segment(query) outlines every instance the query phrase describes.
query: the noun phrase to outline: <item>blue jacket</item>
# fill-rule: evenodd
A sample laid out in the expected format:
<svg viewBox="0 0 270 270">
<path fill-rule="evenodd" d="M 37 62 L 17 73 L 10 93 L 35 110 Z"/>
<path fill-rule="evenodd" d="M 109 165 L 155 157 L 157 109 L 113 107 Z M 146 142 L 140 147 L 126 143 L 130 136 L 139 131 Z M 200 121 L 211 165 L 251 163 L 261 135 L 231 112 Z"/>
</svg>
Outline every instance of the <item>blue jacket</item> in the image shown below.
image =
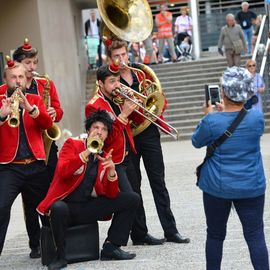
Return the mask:
<svg viewBox="0 0 270 270">
<path fill-rule="evenodd" d="M 208 159 L 201 169 L 201 173 L 199 181 L 199 188 L 205 192 L 217 197 L 232 199 L 249 198 L 260 196 L 265 193 L 266 186 L 262 158 L 260 150 L 260 138 L 264 131 L 264 120 L 262 112 L 251 110 L 247 113 L 230 138 L 229 138 L 221 145 L 217 147 L 212 157 Z M 209 145 L 225 132 L 239 112 L 217 112 L 215 113 L 210 113 L 203 118 L 198 125 L 192 137 L 192 143 L 194 147 L 198 148 Z"/>
</svg>

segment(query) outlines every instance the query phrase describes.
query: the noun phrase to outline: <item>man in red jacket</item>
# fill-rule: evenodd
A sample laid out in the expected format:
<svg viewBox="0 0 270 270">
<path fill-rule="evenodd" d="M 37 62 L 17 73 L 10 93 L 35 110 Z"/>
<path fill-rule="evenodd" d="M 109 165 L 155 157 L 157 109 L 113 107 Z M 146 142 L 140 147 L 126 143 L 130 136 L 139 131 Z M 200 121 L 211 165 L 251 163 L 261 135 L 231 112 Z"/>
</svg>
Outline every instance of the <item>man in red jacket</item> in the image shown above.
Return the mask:
<svg viewBox="0 0 270 270">
<path fill-rule="evenodd" d="M 140 133 L 134 137 L 134 140 L 137 154 L 131 153 L 131 158 L 132 162 L 130 162 L 127 171 L 127 175 L 134 191 L 138 193 L 141 197 L 141 183 L 142 179 L 140 167 L 140 162 L 142 157 L 152 191 L 156 208 L 164 233 L 165 238 L 167 242 L 184 243 L 189 243 L 190 239 L 180 235 L 177 228 L 174 216 L 171 210 L 169 193 L 166 187 L 165 178 L 165 169 L 160 139 L 160 134 L 157 126 L 152 123 Z M 118 61 L 120 64 L 120 82 L 125 85 L 131 88 L 135 91 L 140 92 L 139 87 L 144 77 L 136 70 L 134 71 L 127 67 L 127 65 L 137 68 L 132 63 L 128 63 L 128 59 L 127 42 L 120 40 L 115 40 L 107 47 L 108 57 L 110 62 Z M 132 228 L 131 237 L 134 245 L 156 245 L 163 244 L 164 240 L 155 238 L 148 233 L 148 229 L 146 223 L 146 218 L 143 204 L 140 204 L 138 208 L 136 217 Z M 158 119 L 155 121 L 162 127 L 164 131 L 170 131 L 170 128 Z M 146 78 L 152 81 L 155 80 L 151 76 L 150 72 L 143 71 Z M 162 112 L 166 109 L 166 99 L 163 107 Z M 160 119 L 165 120 L 161 114 Z"/>
<path fill-rule="evenodd" d="M 34 77 L 33 74 L 37 69 L 38 63 L 38 50 L 31 45 L 27 39 L 25 39 L 24 44 L 20 46 L 14 51 L 13 56 L 13 60 L 22 63 L 26 69 L 27 84 L 26 85 L 26 93 L 28 93 L 41 96 L 43 100 L 46 99 L 48 104 L 45 104 L 48 113 L 51 117 L 54 122 L 58 122 L 62 119 L 63 113 L 60 102 L 58 96 L 56 88 L 52 80 L 47 81 L 46 78 Z M 31 249 L 30 258 L 39 258 L 40 256 L 39 242 L 40 236 L 40 228 L 37 211 L 31 205 L 27 205 L 27 201 L 23 200 L 23 204 L 25 216 L 25 222 L 29 239 L 29 245 Z M 58 148 L 54 141 L 53 141 L 50 148 L 49 155 L 47 158 L 48 161 L 47 166 L 49 181 L 50 183 L 52 181 L 57 162 L 57 158 Z M 47 98 L 44 95 L 48 95 Z M 46 86 L 48 88 L 46 91 Z"/>
<path fill-rule="evenodd" d="M 115 97 L 114 90 L 121 87 L 120 86 L 119 66 L 113 64 L 100 67 L 97 72 L 98 91 L 95 95 L 87 104 L 85 110 L 85 115 L 87 117 L 99 109 L 106 110 L 111 115 L 114 120 L 112 132 L 108 137 L 104 146 L 104 150 L 107 152 L 109 147 L 114 149 L 112 156 L 113 161 L 116 165 L 119 181 L 119 186 L 121 191 L 133 191 L 130 185 L 125 172 L 128 161 L 129 153 L 132 152 L 136 153 L 129 120 L 136 120 L 136 122 L 142 122 L 144 119 L 134 111 L 138 107 L 133 102 L 126 99 L 123 100 L 123 104 L 117 104 L 113 101 Z"/>
<path fill-rule="evenodd" d="M 113 148 L 107 153 L 104 152 L 96 154 L 92 153 L 88 143 L 89 139 L 98 139 L 105 141 L 112 128 L 112 120 L 109 114 L 104 110 L 99 110 L 92 113 L 85 123 L 85 128 L 88 135 L 88 139 L 77 139 L 69 138 L 64 144 L 60 152 L 59 158 L 54 178 L 46 197 L 39 205 L 37 209 L 41 214 L 49 215 L 55 241 L 57 248 L 57 257 L 48 267 L 48 269 L 60 269 L 67 265 L 64 249 L 65 245 L 65 233 L 68 226 L 85 224 L 104 219 L 113 214 L 113 219 L 101 252 L 101 260 L 126 260 L 133 259 L 136 255 L 122 250 L 120 246 L 127 244 L 130 231 L 139 201 L 139 196 L 135 193 L 119 192 L 118 183 L 118 178 L 112 156 Z"/>
<path fill-rule="evenodd" d="M 40 96 L 25 93 L 26 85 L 26 72 L 23 65 L 9 60 L 4 71 L 4 79 L 7 89 L 5 93 L 0 96 L 0 166 L 0 255 L 2 251 L 10 217 L 10 210 L 15 199 L 20 192 L 23 198 L 31 207 L 36 207 L 44 197 L 48 189 L 49 185 L 48 176 L 45 164 L 45 152 L 42 137 L 42 130 L 52 127 L 52 120 L 50 116 L 47 112 L 42 99 Z M 18 106 L 14 106 L 17 102 Z"/>
</svg>

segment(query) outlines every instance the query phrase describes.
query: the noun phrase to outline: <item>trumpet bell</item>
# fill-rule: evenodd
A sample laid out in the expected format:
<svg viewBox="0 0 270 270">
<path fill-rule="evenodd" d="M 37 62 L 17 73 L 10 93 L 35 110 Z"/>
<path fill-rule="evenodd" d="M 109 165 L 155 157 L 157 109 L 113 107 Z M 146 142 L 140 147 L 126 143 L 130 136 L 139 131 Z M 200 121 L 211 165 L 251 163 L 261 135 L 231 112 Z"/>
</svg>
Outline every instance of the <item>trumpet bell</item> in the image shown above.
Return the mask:
<svg viewBox="0 0 270 270">
<path fill-rule="evenodd" d="M 87 147 L 90 152 L 94 154 L 99 153 L 100 153 L 103 147 L 104 143 L 101 139 L 97 138 L 88 138 L 87 141 Z"/>
<path fill-rule="evenodd" d="M 130 42 L 137 42 L 145 40 L 150 34 L 153 28 L 153 22 L 152 13 L 149 5 L 147 0 L 97 0 L 97 5 L 101 16 L 106 26 L 103 31 L 103 35 L 109 37 L 111 36 L 108 31 L 108 29 L 106 34 L 106 27 L 117 37 Z"/>
</svg>

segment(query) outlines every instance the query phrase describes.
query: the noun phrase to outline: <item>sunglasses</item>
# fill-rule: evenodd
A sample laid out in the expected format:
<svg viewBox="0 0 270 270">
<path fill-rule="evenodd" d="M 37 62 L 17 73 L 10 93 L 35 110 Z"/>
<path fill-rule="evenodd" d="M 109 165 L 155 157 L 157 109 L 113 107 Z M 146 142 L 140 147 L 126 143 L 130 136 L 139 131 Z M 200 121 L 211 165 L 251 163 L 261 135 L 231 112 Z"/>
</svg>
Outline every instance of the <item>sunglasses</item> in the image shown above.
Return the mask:
<svg viewBox="0 0 270 270">
<path fill-rule="evenodd" d="M 248 65 L 248 67 L 256 67 L 256 64 L 250 64 L 252 65 Z"/>
</svg>

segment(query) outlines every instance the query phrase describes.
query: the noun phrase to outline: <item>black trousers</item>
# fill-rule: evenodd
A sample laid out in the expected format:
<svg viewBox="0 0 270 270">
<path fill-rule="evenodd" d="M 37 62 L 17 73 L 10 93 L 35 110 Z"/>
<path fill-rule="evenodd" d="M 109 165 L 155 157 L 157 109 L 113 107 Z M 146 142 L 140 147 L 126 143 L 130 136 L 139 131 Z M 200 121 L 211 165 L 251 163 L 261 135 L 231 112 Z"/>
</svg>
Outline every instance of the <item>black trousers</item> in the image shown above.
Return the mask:
<svg viewBox="0 0 270 270">
<path fill-rule="evenodd" d="M 25 223 L 27 232 L 29 239 L 29 246 L 32 250 L 32 248 L 37 248 L 39 245 L 40 235 L 40 231 L 39 216 L 36 210 L 36 207 L 32 207 L 32 205 L 27 204 L 27 200 L 26 202 L 23 196 L 22 198 L 23 200 L 23 204 Z M 49 181 L 49 183 L 52 181 L 57 163 L 58 159 L 57 155 L 58 149 L 57 145 L 53 141 L 52 143 L 48 159 L 48 163 L 46 167 L 47 169 L 48 177 L 46 181 Z"/>
<path fill-rule="evenodd" d="M 0 233 L 0 254 L 1 254 L 3 247 L 10 218 L 10 211 L 13 203 L 20 192 L 24 201 L 28 208 L 35 209 L 40 202 L 45 196 L 47 192 L 49 185 L 48 176 L 45 164 L 43 161 L 37 161 L 31 164 L 23 165 L 19 165 L 10 163 L 5 165 L 0 165 Z M 42 223 L 46 224 L 46 220 L 42 217 Z M 34 234 L 37 232 L 30 232 Z M 38 240 L 39 242 L 39 235 Z"/>
<path fill-rule="evenodd" d="M 134 137 L 135 144 L 137 152 L 137 155 L 131 154 L 132 161 L 127 169 L 128 178 L 134 191 L 140 195 L 141 199 L 141 203 L 138 208 L 131 234 L 131 239 L 134 241 L 144 238 L 148 231 L 146 223 L 145 211 L 142 203 L 141 186 L 141 182 L 142 178 L 140 168 L 140 159 L 142 157 L 149 181 L 158 215 L 160 221 L 166 238 L 178 232 L 173 214 L 170 207 L 170 200 L 168 191 L 165 182 L 165 170 L 160 140 L 160 135 L 158 129 L 155 125 L 151 124 L 148 128 L 138 135 Z"/>
<path fill-rule="evenodd" d="M 119 188 L 121 192 L 133 192 L 133 190 L 130 183 L 128 179 L 127 172 L 126 173 L 130 160 L 130 153 L 124 160 L 121 164 L 116 165 L 116 169 L 115 167 L 118 176 Z"/>
<path fill-rule="evenodd" d="M 113 218 L 108 233 L 106 240 L 107 240 L 116 245 L 122 246 L 127 244 L 131 228 L 136 212 L 139 201 L 139 196 L 134 192 L 120 192 L 115 199 L 110 199 L 103 197 L 92 198 L 85 202 L 78 203 L 74 203 L 62 201 L 58 201 L 53 204 L 51 208 L 50 222 L 57 249 L 58 258 L 65 258 L 65 252 L 64 254 L 66 230 L 70 226 L 88 224 L 112 215 L 113 213 Z"/>
</svg>

